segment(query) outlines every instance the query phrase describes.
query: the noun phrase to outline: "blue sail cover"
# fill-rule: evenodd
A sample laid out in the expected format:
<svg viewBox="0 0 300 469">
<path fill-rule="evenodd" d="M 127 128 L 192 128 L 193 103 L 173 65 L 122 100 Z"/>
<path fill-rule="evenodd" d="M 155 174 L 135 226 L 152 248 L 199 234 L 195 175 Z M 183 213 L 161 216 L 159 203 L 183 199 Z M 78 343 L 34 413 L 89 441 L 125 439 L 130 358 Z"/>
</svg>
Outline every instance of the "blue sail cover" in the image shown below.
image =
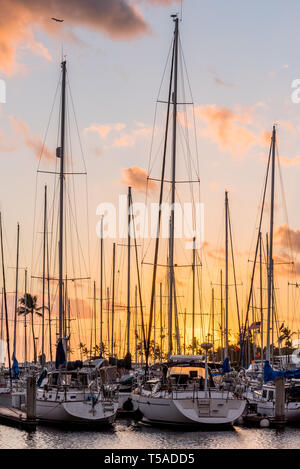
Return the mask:
<svg viewBox="0 0 300 469">
<path fill-rule="evenodd" d="M 229 359 L 230 358 L 226 357 L 223 362 L 222 365 L 222 371 L 223 375 L 225 373 L 229 373 L 231 371 L 230 368 Z"/>
<path fill-rule="evenodd" d="M 12 368 L 13 374 L 12 378 L 15 379 L 19 379 L 19 367 L 18 362 L 16 358 L 14 352 L 12 358 L 13 359 L 13 363 Z"/>
<path fill-rule="evenodd" d="M 275 381 L 277 377 L 282 377 L 288 379 L 297 378 L 295 379 L 300 379 L 300 369 L 284 371 L 274 371 L 270 365 L 269 361 L 266 361 L 264 367 L 264 382 L 273 381 Z"/>
<path fill-rule="evenodd" d="M 57 346 L 56 353 L 56 360 L 55 365 L 57 370 L 60 366 L 65 366 L 66 364 L 66 356 L 64 348 L 62 339 L 59 339 Z"/>
<path fill-rule="evenodd" d="M 44 368 L 40 376 L 37 381 L 37 386 L 40 387 L 43 381 L 47 376 L 47 370 L 48 369 Z"/>
</svg>

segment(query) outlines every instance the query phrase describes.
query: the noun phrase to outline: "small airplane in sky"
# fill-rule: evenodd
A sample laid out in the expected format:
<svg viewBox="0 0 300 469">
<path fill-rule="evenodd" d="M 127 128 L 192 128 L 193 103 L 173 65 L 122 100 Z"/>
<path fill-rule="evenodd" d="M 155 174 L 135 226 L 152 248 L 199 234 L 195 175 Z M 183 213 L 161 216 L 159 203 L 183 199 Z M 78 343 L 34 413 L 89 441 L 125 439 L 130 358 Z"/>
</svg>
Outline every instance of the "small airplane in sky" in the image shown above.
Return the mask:
<svg viewBox="0 0 300 469">
<path fill-rule="evenodd" d="M 65 20 L 61 19 L 60 19 L 52 17 L 51 19 L 57 22 L 62 22 Z"/>
</svg>

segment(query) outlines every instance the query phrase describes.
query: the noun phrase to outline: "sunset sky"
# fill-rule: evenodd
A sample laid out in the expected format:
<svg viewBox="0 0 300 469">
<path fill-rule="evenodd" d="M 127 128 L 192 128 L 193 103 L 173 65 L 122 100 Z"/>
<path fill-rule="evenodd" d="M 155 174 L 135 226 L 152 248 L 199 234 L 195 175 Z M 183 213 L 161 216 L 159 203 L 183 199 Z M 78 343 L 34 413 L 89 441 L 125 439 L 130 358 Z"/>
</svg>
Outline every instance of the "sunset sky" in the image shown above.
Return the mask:
<svg viewBox="0 0 300 469">
<path fill-rule="evenodd" d="M 40 237 L 32 252 L 33 227 L 37 237 L 41 227 L 44 179 L 37 178 L 39 157 L 59 77 L 62 52 L 66 55 L 68 72 L 87 172 L 88 210 L 90 233 L 90 276 L 97 279 L 97 295 L 99 273 L 96 207 L 102 202 L 117 203 L 119 194 L 127 194 L 127 184 L 132 185 L 134 200 L 145 200 L 144 176 L 148 170 L 155 104 L 173 34 L 172 13 L 180 13 L 180 1 L 164 0 L 73 0 L 48 2 L 39 0 L 0 0 L 0 77 L 6 81 L 6 103 L 0 107 L 0 132 L 1 172 L 0 205 L 6 233 L 6 266 L 15 266 L 16 224 L 21 226 L 21 267 L 28 267 L 31 276 L 41 274 L 41 265 L 38 261 Z M 299 179 L 300 175 L 300 105 L 292 102 L 292 82 L 300 76 L 298 44 L 300 6 L 297 0 L 289 0 L 288 7 L 280 0 L 271 2 L 230 0 L 222 1 L 184 0 L 180 36 L 194 100 L 201 184 L 201 200 L 205 206 L 205 243 L 202 255 L 203 311 L 209 312 L 211 282 L 219 284 L 219 270 L 224 267 L 224 191 L 228 189 L 235 250 L 241 309 L 245 311 L 253 254 L 257 233 L 257 219 L 265 174 L 272 126 L 277 123 L 279 156 L 284 190 L 282 195 L 280 177 L 277 171 L 275 257 L 282 262 L 290 262 L 293 255 L 295 276 L 289 266 L 279 265 L 276 279 L 279 321 L 297 330 L 300 326 L 297 314 L 299 295 L 295 287 L 288 287 L 288 282 L 296 283 L 300 273 Z M 54 122 L 47 139 L 40 167 L 45 170 L 54 170 L 57 127 L 54 113 Z M 117 258 L 120 281 L 117 302 L 126 302 L 126 268 L 122 247 Z M 190 273 L 181 277 L 184 298 L 180 307 L 190 309 L 191 301 L 187 293 L 191 289 Z M 150 272 L 144 268 L 145 303 L 149 306 Z M 107 242 L 106 258 L 107 284 L 111 274 L 111 242 Z M 236 332 L 233 288 L 230 294 L 232 312 L 230 328 Z M 14 291 L 14 270 L 8 269 L 8 291 Z M 85 182 L 78 182 L 80 202 L 85 196 Z M 79 221 L 82 230 L 86 213 L 82 203 Z M 74 142 L 79 171 L 84 171 L 84 167 Z M 85 324 L 84 341 L 88 341 L 90 325 Z M 90 285 L 83 300 L 88 302 L 92 291 Z M 158 190 L 154 187 L 150 197 L 157 201 Z M 50 17 L 63 18 L 63 23 L 52 22 Z M 34 218 L 36 186 L 37 190 L 37 214 Z M 267 210 L 264 234 L 269 230 Z M 87 241 L 83 234 L 82 242 L 87 253 Z M 292 243 L 292 253 L 287 244 L 290 238 Z M 41 286 L 33 283 L 32 288 L 38 290 Z M 179 261 L 186 257 L 177 253 Z M 207 334 L 207 325 L 201 339 Z M 19 279 L 23 283 L 23 270 Z"/>
</svg>

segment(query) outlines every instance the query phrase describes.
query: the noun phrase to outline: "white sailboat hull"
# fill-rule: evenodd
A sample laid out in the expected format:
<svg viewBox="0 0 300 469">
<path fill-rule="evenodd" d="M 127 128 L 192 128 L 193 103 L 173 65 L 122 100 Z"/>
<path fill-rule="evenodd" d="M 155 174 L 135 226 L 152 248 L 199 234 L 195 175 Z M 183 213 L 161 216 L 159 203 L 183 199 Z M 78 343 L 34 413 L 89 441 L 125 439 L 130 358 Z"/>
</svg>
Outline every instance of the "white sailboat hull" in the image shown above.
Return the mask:
<svg viewBox="0 0 300 469">
<path fill-rule="evenodd" d="M 290 402 L 285 404 L 285 418 L 288 422 L 299 423 L 300 421 L 300 402 Z M 269 417 L 274 417 L 275 415 L 275 403 L 273 402 L 260 402 L 262 403 L 257 403 L 257 413 L 264 416 Z"/>
<path fill-rule="evenodd" d="M 36 411 L 37 417 L 41 422 L 54 424 L 87 425 L 96 426 L 111 424 L 115 421 L 118 405 L 118 403 L 114 401 L 104 401 L 100 400 L 96 402 L 87 399 L 87 397 L 82 394 L 69 393 L 76 396 L 76 399 L 72 400 L 70 395 L 64 396 L 64 393 L 60 393 L 52 399 L 52 395 L 48 396 L 38 391 L 36 405 Z"/>
<path fill-rule="evenodd" d="M 155 396 L 151 396 L 136 394 L 132 394 L 133 399 L 137 404 L 144 417 L 148 422 L 165 424 L 205 426 L 210 425 L 226 425 L 231 424 L 239 418 L 243 413 L 245 408 L 246 402 L 240 399 L 235 399 L 231 397 L 227 398 L 220 392 L 211 392 L 211 397 L 206 398 L 204 392 L 198 392 L 198 398 L 193 397 L 193 392 L 176 393 L 176 397 L 159 395 Z"/>
</svg>

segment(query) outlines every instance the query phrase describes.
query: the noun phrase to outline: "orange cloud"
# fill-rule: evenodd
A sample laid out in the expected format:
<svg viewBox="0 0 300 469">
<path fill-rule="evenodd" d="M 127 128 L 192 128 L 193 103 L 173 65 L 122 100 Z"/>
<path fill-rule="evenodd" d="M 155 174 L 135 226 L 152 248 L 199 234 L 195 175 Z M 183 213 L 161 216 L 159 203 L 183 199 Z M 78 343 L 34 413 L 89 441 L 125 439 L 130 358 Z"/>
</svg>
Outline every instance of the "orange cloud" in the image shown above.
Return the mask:
<svg viewBox="0 0 300 469">
<path fill-rule="evenodd" d="M 51 35 L 60 36 L 76 39 L 76 34 L 72 32 L 72 28 L 79 26 L 102 32 L 114 39 L 129 39 L 146 33 L 149 29 L 147 24 L 137 8 L 126 0 L 79 0 L 53 0 L 49 2 L 44 2 L 40 0 L 16 0 L 12 3 L 8 0 L 0 0 L 0 69 L 8 74 L 14 73 L 18 67 L 16 58 L 19 48 L 28 48 L 35 54 L 41 55 L 51 61 L 51 56 L 43 44 L 37 41 L 34 36 L 33 27 L 36 26 Z M 65 23 L 58 23 L 51 21 L 51 17 L 66 18 Z"/>
<path fill-rule="evenodd" d="M 84 129 L 84 133 L 85 135 L 89 132 L 95 132 L 99 134 L 101 138 L 106 139 L 109 134 L 113 131 L 119 131 L 125 128 L 127 124 L 121 123 L 115 123 L 113 124 L 92 124 L 87 128 Z"/>
<path fill-rule="evenodd" d="M 289 158 L 282 156 L 279 157 L 279 160 L 282 166 L 288 167 L 300 165 L 300 155 L 293 158 Z"/>
<path fill-rule="evenodd" d="M 46 160 L 50 160 L 55 159 L 55 155 L 43 142 L 39 134 L 31 134 L 30 130 L 28 125 L 19 119 L 15 119 L 13 116 L 9 116 L 10 123 L 12 127 L 16 137 L 18 139 L 26 145 L 26 146 L 34 151 L 34 156 L 38 158 L 42 155 Z"/>
<path fill-rule="evenodd" d="M 123 179 L 121 179 L 120 183 L 134 188 L 140 192 L 143 192 L 148 187 L 149 190 L 153 191 L 157 189 L 157 185 L 155 181 L 148 179 L 149 175 L 148 175 L 147 171 L 137 166 L 136 166 L 122 170 L 122 175 Z"/>
<path fill-rule="evenodd" d="M 287 225 L 287 224 L 279 226 L 276 230 L 275 235 L 275 243 L 285 248 L 289 248 L 290 247 L 298 252 L 300 252 L 300 230 L 294 230 Z"/>
<path fill-rule="evenodd" d="M 130 147 L 134 145 L 135 144 L 135 140 L 133 136 L 132 135 L 123 133 L 119 138 L 115 139 L 113 146 L 118 147 Z"/>
<path fill-rule="evenodd" d="M 201 130 L 202 134 L 218 144 L 222 150 L 229 150 L 235 154 L 241 154 L 246 152 L 250 146 L 256 145 L 265 146 L 266 142 L 266 134 L 265 132 L 258 134 L 246 127 L 253 122 L 252 116 L 253 108 L 248 108 L 242 112 L 234 112 L 228 108 L 218 107 L 215 105 L 209 105 L 207 106 L 199 106 L 195 108 L 196 115 L 206 124 L 206 128 Z"/>
</svg>

